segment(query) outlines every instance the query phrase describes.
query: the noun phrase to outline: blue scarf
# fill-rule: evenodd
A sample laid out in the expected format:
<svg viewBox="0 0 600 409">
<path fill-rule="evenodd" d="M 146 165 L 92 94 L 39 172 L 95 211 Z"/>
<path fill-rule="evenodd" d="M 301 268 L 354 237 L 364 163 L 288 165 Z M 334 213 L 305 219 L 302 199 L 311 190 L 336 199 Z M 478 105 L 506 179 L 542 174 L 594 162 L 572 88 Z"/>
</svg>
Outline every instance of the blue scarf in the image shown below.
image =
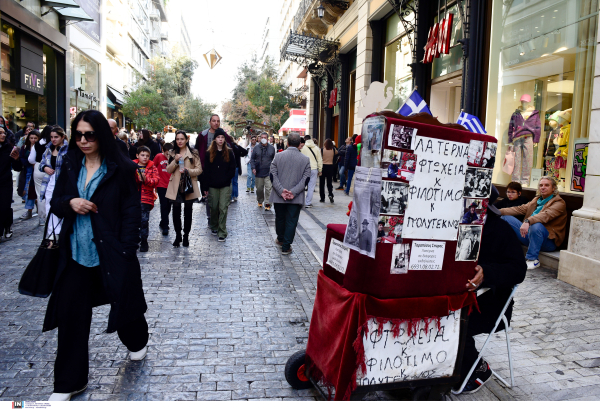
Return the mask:
<svg viewBox="0 0 600 409">
<path fill-rule="evenodd" d="M 554 196 L 555 195 L 552 195 L 545 199 L 544 200 L 541 196 L 538 200 L 537 203 L 537 207 L 533 213 L 532 212 L 532 216 L 534 216 L 538 214 L 542 209 L 544 205 L 550 201 Z"/>
</svg>

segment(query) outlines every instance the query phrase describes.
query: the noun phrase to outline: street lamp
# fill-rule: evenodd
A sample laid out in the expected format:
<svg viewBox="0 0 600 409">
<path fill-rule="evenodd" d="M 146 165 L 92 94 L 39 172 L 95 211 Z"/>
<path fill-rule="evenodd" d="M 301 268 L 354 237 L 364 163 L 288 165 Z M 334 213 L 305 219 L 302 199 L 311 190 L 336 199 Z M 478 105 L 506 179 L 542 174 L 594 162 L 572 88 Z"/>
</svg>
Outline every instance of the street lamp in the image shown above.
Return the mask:
<svg viewBox="0 0 600 409">
<path fill-rule="evenodd" d="M 317 14 L 319 18 L 323 18 L 324 16 L 325 9 L 321 2 L 318 8 L 317 6 Z"/>
<path fill-rule="evenodd" d="M 272 127 L 271 123 L 272 113 L 272 105 L 274 98 L 274 96 L 269 96 L 270 102 L 270 112 L 269 123 L 269 127 Z"/>
</svg>

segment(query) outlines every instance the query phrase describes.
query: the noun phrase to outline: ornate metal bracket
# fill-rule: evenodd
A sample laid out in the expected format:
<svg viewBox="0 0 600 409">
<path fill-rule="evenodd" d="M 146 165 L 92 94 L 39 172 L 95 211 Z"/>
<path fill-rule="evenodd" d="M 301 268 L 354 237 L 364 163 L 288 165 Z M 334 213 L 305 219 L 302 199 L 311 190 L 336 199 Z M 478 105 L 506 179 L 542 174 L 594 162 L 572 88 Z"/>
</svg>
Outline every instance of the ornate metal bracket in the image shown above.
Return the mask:
<svg viewBox="0 0 600 409">
<path fill-rule="evenodd" d="M 344 10 L 348 10 L 350 6 L 350 1 L 342 0 L 322 0 L 321 3 L 330 5 L 337 8 Z"/>
<path fill-rule="evenodd" d="M 417 53 L 416 47 L 417 41 L 416 18 L 418 14 L 418 5 L 416 0 L 387 0 L 399 17 L 405 31 L 407 35 L 412 55 L 412 64 L 409 64 L 413 70 L 416 66 L 417 62 L 416 51 Z M 408 18 L 412 13 L 413 18 L 412 20 Z M 413 33 L 414 38 L 411 38 L 410 33 Z"/>
</svg>

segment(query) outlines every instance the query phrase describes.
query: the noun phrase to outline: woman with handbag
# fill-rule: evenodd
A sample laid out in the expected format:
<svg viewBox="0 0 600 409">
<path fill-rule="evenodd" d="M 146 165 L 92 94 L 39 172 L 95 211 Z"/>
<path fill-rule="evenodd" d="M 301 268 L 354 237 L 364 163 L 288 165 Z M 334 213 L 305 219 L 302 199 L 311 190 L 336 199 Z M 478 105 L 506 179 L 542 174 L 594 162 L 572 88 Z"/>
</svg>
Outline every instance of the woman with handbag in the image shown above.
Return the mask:
<svg viewBox="0 0 600 409">
<path fill-rule="evenodd" d="M 333 175 L 334 177 L 336 167 L 335 162 L 337 151 L 331 139 L 327 138 L 324 143 L 324 146 L 321 150 L 323 165 L 322 171 L 319 182 L 320 200 L 321 203 L 325 202 L 325 182 L 327 182 L 328 196 L 331 203 L 334 203 L 333 186 Z"/>
<path fill-rule="evenodd" d="M 181 216 L 181 205 L 184 204 L 183 247 L 189 247 L 189 233 L 191 229 L 192 221 L 192 205 L 200 196 L 200 191 L 198 185 L 197 178 L 202 172 L 202 168 L 200 159 L 197 149 L 192 149 L 189 145 L 189 138 L 185 131 L 180 130 L 176 132 L 175 141 L 175 146 L 173 151 L 169 152 L 169 163 L 167 167 L 167 172 L 171 174 L 165 197 L 173 202 L 172 216 L 173 218 L 173 224 L 176 236 L 173 246 L 178 248 L 182 242 L 181 227 L 182 229 Z"/>
<path fill-rule="evenodd" d="M 59 126 L 54 126 L 50 134 L 50 143 L 45 145 L 47 148 L 41 159 L 39 166 L 39 170 L 45 173 L 41 186 L 40 200 L 45 202 L 45 213 L 48 220 L 48 224 L 52 229 L 53 234 L 60 234 L 62 221 L 49 211 L 56 181 L 59 177 L 64 157 L 68 150 L 67 138 L 63 129 Z"/>
<path fill-rule="evenodd" d="M 29 163 L 28 158 L 31 151 L 40 138 L 40 133 L 36 129 L 29 132 L 26 140 L 21 148 L 20 155 L 21 162 L 23 166 L 23 170 L 19 177 L 19 194 L 25 202 L 25 211 L 20 218 L 22 220 L 27 220 L 33 217 L 33 209 L 36 204 L 37 197 L 33 180 L 33 176 L 34 166 Z M 23 184 L 21 187 L 21 179 Z"/>
<path fill-rule="evenodd" d="M 11 207 L 12 203 L 12 189 L 13 189 L 11 169 L 15 171 L 22 171 L 22 164 L 19 158 L 19 150 L 8 141 L 8 133 L 4 127 L 0 127 L 0 238 L 3 234 L 6 239 L 13 237 L 13 232 L 11 227 L 13 222 L 13 212 Z"/>
<path fill-rule="evenodd" d="M 110 303 L 107 333 L 117 332 L 120 339 L 130 352 L 130 360 L 142 360 L 147 354 L 148 328 L 144 315 L 147 309 L 142 286 L 140 265 L 136 253 L 140 238 L 141 212 L 139 195 L 134 177 L 135 165 L 121 154 L 107 120 L 100 111 L 88 110 L 79 113 L 72 122 L 69 149 L 64 157 L 60 174 L 56 182 L 51 204 L 51 213 L 64 220 L 57 250 L 38 249 L 59 252 L 56 275 L 42 331 L 48 331 L 58 327 L 58 340 L 57 355 L 54 367 L 54 392 L 49 400 L 67 400 L 87 387 L 89 366 L 88 345 L 93 307 Z"/>
<path fill-rule="evenodd" d="M 215 135 L 214 139 L 206 153 L 205 164 L 206 179 L 209 186 L 209 192 L 211 210 L 209 224 L 211 231 L 213 235 L 218 235 L 218 242 L 224 242 L 228 234 L 226 227 L 227 214 L 231 193 L 231 181 L 236 171 L 236 160 L 232 149 L 228 147 L 225 141 L 225 132 L 220 128 L 215 131 Z"/>
<path fill-rule="evenodd" d="M 47 125 L 41 132 L 39 141 L 32 147 L 28 160 L 30 164 L 34 165 L 33 176 L 32 178 L 34 183 L 36 194 L 38 198 L 38 205 L 39 225 L 44 225 L 46 220 L 46 212 L 45 214 L 46 204 L 40 199 L 41 193 L 41 186 L 46 173 L 40 170 L 39 167 L 43 156 L 49 143 L 51 143 L 51 136 L 50 136 L 53 126 Z"/>
</svg>

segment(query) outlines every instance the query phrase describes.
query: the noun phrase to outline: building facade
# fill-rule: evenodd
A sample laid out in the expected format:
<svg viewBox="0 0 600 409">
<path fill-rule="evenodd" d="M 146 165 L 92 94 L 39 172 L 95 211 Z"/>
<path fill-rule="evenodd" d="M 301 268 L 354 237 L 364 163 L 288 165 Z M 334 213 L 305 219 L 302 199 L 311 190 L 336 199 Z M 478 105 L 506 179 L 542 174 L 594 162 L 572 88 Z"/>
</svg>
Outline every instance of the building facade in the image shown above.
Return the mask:
<svg viewBox="0 0 600 409">
<path fill-rule="evenodd" d="M 547 255 L 546 263 L 558 266 L 560 279 L 600 296 L 600 253 L 596 249 L 600 239 L 600 164 L 600 113 L 600 70 L 597 57 L 599 1 L 595 0 L 531 0 L 527 1 L 473 0 L 452 0 L 441 2 L 421 0 L 356 0 L 350 1 L 304 0 L 299 3 L 290 24 L 292 32 L 282 42 L 282 67 L 291 60 L 307 73 L 309 89 L 307 93 L 308 133 L 317 137 L 321 145 L 327 137 L 339 144 L 349 135 L 361 133 L 361 99 L 368 96 L 368 88 L 373 81 L 385 82 L 392 94 L 387 109 L 396 111 L 415 87 L 425 99 L 434 115 L 442 122 L 456 122 L 461 111 L 478 116 L 489 133 L 498 139 L 493 181 L 502 193 L 509 182 L 518 180 L 524 187 L 524 195 L 534 198 L 538 179 L 543 175 L 551 175 L 557 180 L 561 196 L 565 199 L 569 213 L 568 240 L 560 247 L 560 253 Z M 516 135 L 513 125 L 518 115 L 538 125 L 528 133 Z M 514 151 L 520 158 L 519 164 L 509 174 L 501 168 L 507 151 Z M 444 42 L 431 37 L 437 26 Z"/>
</svg>

